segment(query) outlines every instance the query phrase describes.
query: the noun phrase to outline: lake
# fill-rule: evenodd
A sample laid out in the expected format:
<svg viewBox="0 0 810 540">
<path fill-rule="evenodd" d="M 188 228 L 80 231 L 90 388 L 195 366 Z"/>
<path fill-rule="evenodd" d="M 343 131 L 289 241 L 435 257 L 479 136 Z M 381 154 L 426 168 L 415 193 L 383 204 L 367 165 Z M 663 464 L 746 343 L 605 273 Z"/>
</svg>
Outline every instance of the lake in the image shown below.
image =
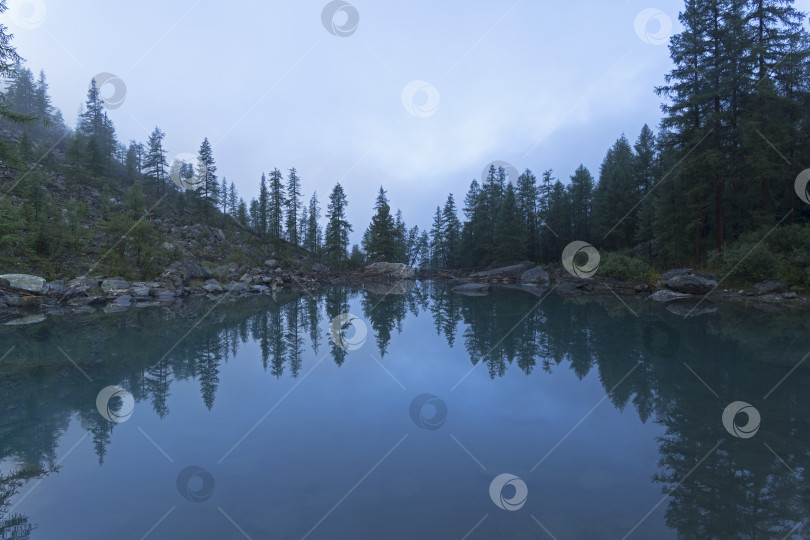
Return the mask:
<svg viewBox="0 0 810 540">
<path fill-rule="evenodd" d="M 175 538 L 259 539 L 412 538 L 787 538 L 807 534 L 810 385 L 807 315 L 728 306 L 687 319 L 656 304 L 574 298 L 502 287 L 478 297 L 455 295 L 447 284 L 422 282 L 387 295 L 380 285 L 365 289 L 332 288 L 313 293 L 206 301 L 48 319 L 32 326 L 0 328 L 0 538 L 162 539 Z"/>
</svg>

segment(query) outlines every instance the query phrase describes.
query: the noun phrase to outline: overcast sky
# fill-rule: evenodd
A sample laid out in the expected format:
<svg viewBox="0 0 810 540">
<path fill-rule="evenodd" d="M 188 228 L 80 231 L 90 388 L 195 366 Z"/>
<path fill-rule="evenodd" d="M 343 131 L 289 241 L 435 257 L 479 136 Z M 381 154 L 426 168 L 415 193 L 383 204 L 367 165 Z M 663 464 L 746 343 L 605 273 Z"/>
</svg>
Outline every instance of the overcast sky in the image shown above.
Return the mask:
<svg viewBox="0 0 810 540">
<path fill-rule="evenodd" d="M 116 75 L 127 87 L 110 113 L 121 141 L 145 140 L 156 125 L 166 132 L 169 156 L 197 152 L 204 136 L 212 142 L 219 175 L 234 182 L 246 201 L 255 196 L 261 172 L 296 167 L 302 179 L 305 199 L 316 189 L 323 205 L 336 180 L 345 185 L 356 242 L 369 221 L 377 189 L 382 184 L 388 191 L 392 207 L 401 208 L 408 225 L 429 226 L 432 212 L 453 191 L 460 206 L 470 183 L 491 161 L 502 160 L 539 174 L 550 168 L 565 182 L 581 162 L 596 176 L 606 149 L 624 132 L 633 143 L 645 122 L 656 130 L 660 116 L 660 101 L 653 91 L 671 66 L 665 37 L 679 31 L 680 0 L 603 0 L 587 2 L 516 1 L 490 2 L 411 0 L 327 3 L 323 0 L 244 1 L 235 6 L 212 0 L 9 0 L 5 21 L 15 35 L 14 42 L 32 70 L 45 69 L 55 104 L 73 126 L 90 80 L 102 72 Z M 113 97 L 115 85 L 105 84 L 102 95 Z M 799 0 L 797 8 L 810 10 L 810 0 Z"/>
</svg>

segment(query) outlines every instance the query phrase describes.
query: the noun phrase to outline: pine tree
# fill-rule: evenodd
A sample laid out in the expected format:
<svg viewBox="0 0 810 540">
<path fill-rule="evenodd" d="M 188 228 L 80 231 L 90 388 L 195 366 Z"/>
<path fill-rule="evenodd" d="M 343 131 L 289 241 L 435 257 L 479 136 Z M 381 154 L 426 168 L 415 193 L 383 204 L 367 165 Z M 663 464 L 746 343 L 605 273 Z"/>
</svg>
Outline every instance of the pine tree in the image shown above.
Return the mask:
<svg viewBox="0 0 810 540">
<path fill-rule="evenodd" d="M 518 204 L 525 232 L 526 244 L 524 248 L 523 258 L 533 261 L 539 260 L 540 256 L 540 240 L 538 206 L 539 191 L 536 178 L 533 174 L 531 170 L 527 168 L 517 179 L 516 194 Z"/>
<path fill-rule="evenodd" d="M 344 261 L 347 257 L 347 248 L 349 244 L 348 234 L 353 230 L 346 217 L 346 209 L 348 202 L 344 191 L 340 183 L 337 183 L 330 194 L 327 210 L 327 215 L 328 221 L 326 229 L 324 250 L 326 255 L 337 261 Z"/>
<path fill-rule="evenodd" d="M 495 261 L 501 263 L 506 263 L 522 259 L 525 246 L 525 238 L 523 225 L 513 185 L 507 184 L 496 222 L 495 243 Z"/>
<path fill-rule="evenodd" d="M 636 242 L 652 242 L 653 234 L 654 206 L 654 194 L 652 190 L 658 175 L 658 159 L 655 136 L 651 129 L 645 123 L 634 146 L 636 157 L 634 171 L 635 183 L 637 187 L 639 199 L 637 228 L 634 240 Z"/>
<path fill-rule="evenodd" d="M 309 202 L 307 216 L 303 247 L 316 255 L 320 253 L 320 248 L 322 241 L 322 231 L 319 223 L 321 215 L 321 210 L 318 201 L 317 192 L 314 192 Z"/>
<path fill-rule="evenodd" d="M 236 219 L 242 226 L 247 228 L 249 225 L 249 218 L 248 213 L 247 206 L 244 200 L 241 197 L 237 206 L 236 215 Z"/>
<path fill-rule="evenodd" d="M 288 241 L 294 245 L 299 245 L 299 237 L 297 229 L 301 206 L 301 189 L 300 180 L 294 167 L 289 170 L 287 186 L 286 229 Z"/>
<path fill-rule="evenodd" d="M 454 268 L 458 266 L 461 258 L 461 224 L 458 218 L 457 211 L 452 193 L 450 193 L 447 198 L 444 206 L 442 210 L 442 222 L 443 226 L 442 235 L 444 239 L 444 266 L 448 268 Z"/>
<path fill-rule="evenodd" d="M 217 181 L 216 168 L 211 146 L 207 138 L 204 138 L 197 156 L 197 163 L 195 171 L 194 183 L 196 187 L 196 193 L 201 204 L 203 213 L 207 222 L 211 208 L 217 207 L 218 199 L 219 185 Z"/>
<path fill-rule="evenodd" d="M 572 216 L 572 227 L 571 231 L 574 239 L 591 243 L 591 224 L 593 208 L 593 193 L 594 185 L 593 178 L 587 168 L 581 164 L 576 170 L 567 189 L 571 203 Z"/>
<path fill-rule="evenodd" d="M 286 201 L 284 194 L 284 187 L 282 173 L 276 168 L 270 173 L 269 192 L 269 198 L 267 215 L 268 233 L 277 238 L 282 238 L 283 228 L 283 214 Z"/>
<path fill-rule="evenodd" d="M 265 175 L 263 172 L 260 181 L 256 220 L 254 227 L 258 233 L 265 234 L 267 231 L 269 220 L 270 198 Z"/>
<path fill-rule="evenodd" d="M 615 249 L 621 249 L 628 246 L 634 237 L 636 226 L 636 214 L 633 209 L 637 202 L 637 188 L 634 184 L 634 157 L 632 149 L 626 138 L 622 135 L 608 151 L 601 166 L 599 182 L 594 191 L 594 212 L 595 232 L 600 244 Z"/>
<path fill-rule="evenodd" d="M 168 165 L 166 157 L 167 153 L 163 146 L 163 141 L 166 134 L 156 127 L 150 136 L 147 142 L 147 149 L 143 165 L 146 176 L 151 179 L 158 194 L 165 190 L 166 176 L 166 169 Z"/>
<path fill-rule="evenodd" d="M 446 266 L 446 247 L 445 240 L 443 236 L 444 228 L 444 223 L 441 209 L 438 205 L 434 214 L 433 223 L 430 233 L 430 247 L 429 268 L 442 268 Z"/>
<path fill-rule="evenodd" d="M 370 224 L 363 237 L 362 246 L 369 260 L 379 259 L 390 262 L 395 261 L 397 253 L 395 221 L 391 213 L 385 190 L 380 186 L 375 204 L 375 211 Z"/>
<path fill-rule="evenodd" d="M 227 181 L 225 177 L 223 177 L 219 189 L 219 200 L 222 207 L 222 212 L 223 216 L 227 215 L 228 211 L 228 186 Z"/>
<path fill-rule="evenodd" d="M 235 186 L 233 182 L 231 182 L 228 192 L 228 207 L 230 216 L 238 221 L 237 216 L 237 210 L 238 200 L 237 192 Z"/>
</svg>

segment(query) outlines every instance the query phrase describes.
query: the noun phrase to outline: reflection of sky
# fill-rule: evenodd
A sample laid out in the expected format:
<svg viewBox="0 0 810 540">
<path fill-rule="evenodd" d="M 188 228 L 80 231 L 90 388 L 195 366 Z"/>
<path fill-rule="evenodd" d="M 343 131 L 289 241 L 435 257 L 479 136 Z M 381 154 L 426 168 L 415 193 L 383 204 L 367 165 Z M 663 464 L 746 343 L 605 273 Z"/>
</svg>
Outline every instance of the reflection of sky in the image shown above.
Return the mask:
<svg viewBox="0 0 810 540">
<path fill-rule="evenodd" d="M 252 538 L 301 538 L 406 434 L 400 445 L 323 521 L 310 538 L 374 537 L 379 538 L 462 537 L 487 513 L 488 517 L 477 529 L 478 537 L 544 537 L 532 514 L 558 537 L 622 537 L 661 497 L 661 485 L 650 482 L 658 457 L 656 438 L 663 430 L 651 421 L 641 424 L 631 404 L 620 413 L 606 400 L 533 472 L 529 471 L 605 394 L 595 369 L 580 382 L 564 363 L 549 374 L 538 368 L 528 377 L 513 363 L 502 378 L 490 380 L 486 367 L 480 364 L 452 391 L 471 366 L 460 335 L 452 349 L 434 332 L 430 313 L 405 319 L 402 334 L 394 333 L 382 368 L 370 355 L 377 352 L 372 333 L 363 348 L 350 353 L 341 368 L 328 356 L 310 372 L 319 358 L 329 352 L 326 321 L 321 322 L 321 353 L 315 357 L 306 338 L 304 361 L 298 380 L 286 373 L 279 380 L 263 371 L 258 343 L 241 344 L 236 358 L 220 366 L 220 384 L 212 411 L 205 409 L 196 380 L 171 384 L 168 416 L 160 421 L 146 401 L 139 402 L 130 420 L 115 427 L 103 468 L 98 466 L 89 436 L 64 460 L 62 472 L 48 476 L 18 508 L 40 526 L 32 538 L 64 538 L 66 530 L 81 538 L 140 538 L 173 507 L 175 508 L 148 538 L 243 537 L 217 507 L 224 511 Z M 489 481 L 505 471 L 524 479 L 529 489 L 527 504 L 518 512 L 499 510 L 488 497 Z M 189 503 L 178 494 L 175 484 L 177 473 L 190 464 L 209 469 L 217 483 L 212 498 L 205 504 Z M 412 398 L 426 391 L 446 401 L 449 418 L 439 431 L 424 431 L 414 425 L 407 412 Z M 666 505 L 660 506 L 635 533 L 639 537 L 671 538 L 663 519 Z M 84 435 L 75 421 L 61 440 L 60 457 Z M 273 407 L 277 406 L 220 465 L 222 456 Z M 173 464 L 139 431 L 139 427 L 171 457 Z M 487 468 L 483 471 L 451 435 Z M 362 314 L 358 300 L 351 300 L 351 312 Z"/>
</svg>

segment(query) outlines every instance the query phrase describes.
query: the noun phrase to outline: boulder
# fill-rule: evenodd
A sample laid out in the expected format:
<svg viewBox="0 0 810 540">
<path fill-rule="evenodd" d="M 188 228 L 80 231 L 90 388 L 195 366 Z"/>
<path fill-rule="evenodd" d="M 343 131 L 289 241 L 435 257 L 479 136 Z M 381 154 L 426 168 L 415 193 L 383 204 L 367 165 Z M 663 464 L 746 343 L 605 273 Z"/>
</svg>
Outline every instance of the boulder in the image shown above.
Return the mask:
<svg viewBox="0 0 810 540">
<path fill-rule="evenodd" d="M 760 294 L 766 294 L 771 293 L 780 292 L 784 290 L 785 286 L 782 282 L 776 281 L 766 281 L 759 283 L 755 284 L 755 290 Z"/>
<path fill-rule="evenodd" d="M 235 282 L 237 283 L 232 283 L 226 286 L 225 288 L 228 292 L 233 293 L 242 293 L 247 291 L 248 287 L 243 283 Z"/>
<path fill-rule="evenodd" d="M 126 290 L 130 288 L 130 284 L 126 281 L 120 278 L 109 278 L 102 281 L 101 286 L 102 291 L 106 294 L 110 294 L 111 291 L 122 290 Z"/>
<path fill-rule="evenodd" d="M 693 298 L 693 295 L 672 291 L 665 289 L 661 289 L 648 296 L 647 299 L 649 300 L 666 303 L 678 300 Z"/>
<path fill-rule="evenodd" d="M 209 273 L 199 262 L 192 260 L 174 262 L 165 270 L 161 276 L 162 279 L 170 283 L 173 287 L 178 288 L 188 285 L 191 279 L 207 279 L 211 277 Z"/>
<path fill-rule="evenodd" d="M 7 286 L 24 290 L 41 295 L 47 291 L 47 285 L 45 279 L 37 276 L 25 274 L 6 274 L 4 275 L 0 275 L 0 279 L 4 279 L 8 282 Z"/>
<path fill-rule="evenodd" d="M 550 283 L 550 277 L 546 270 L 540 266 L 537 266 L 522 273 L 520 279 L 520 283 L 527 283 L 536 284 L 542 286 L 548 286 Z"/>
<path fill-rule="evenodd" d="M 469 276 L 473 279 L 488 280 L 519 280 L 525 272 L 535 266 L 534 264 L 529 262 L 523 262 L 519 264 L 478 272 Z"/>
<path fill-rule="evenodd" d="M 251 285 L 248 290 L 249 292 L 254 293 L 259 293 L 259 294 L 267 292 L 269 289 L 269 287 L 264 285 Z"/>
<path fill-rule="evenodd" d="M 224 292 L 224 290 L 220 284 L 216 279 L 210 279 L 205 282 L 203 287 L 208 293 L 217 294 Z"/>
<path fill-rule="evenodd" d="M 486 283 L 466 283 L 452 288 L 451 291 L 455 293 L 470 296 L 487 296 L 490 288 L 490 285 Z"/>
<path fill-rule="evenodd" d="M 796 299 L 798 295 L 797 294 L 796 292 L 789 292 L 782 294 L 782 297 L 786 299 Z"/>
<path fill-rule="evenodd" d="M 324 273 L 329 271 L 329 269 L 326 265 L 319 263 L 314 263 L 311 270 L 314 273 Z"/>
<path fill-rule="evenodd" d="M 718 284 L 714 276 L 697 272 L 692 269 L 676 269 L 667 272 L 661 276 L 658 282 L 658 288 L 665 288 L 677 292 L 698 295 L 704 295 L 716 288 Z"/>
<path fill-rule="evenodd" d="M 264 261 L 264 265 L 271 268 L 275 267 L 278 265 L 278 261 L 275 259 L 269 259 Z"/>
<path fill-rule="evenodd" d="M 373 275 L 396 279 L 413 279 L 415 276 L 415 271 L 413 268 L 401 263 L 394 263 L 378 262 L 367 265 L 364 270 L 367 275 Z"/>
<path fill-rule="evenodd" d="M 3 278 L 0 278 L 0 287 L 10 287 L 10 283 L 7 279 Z"/>
</svg>

